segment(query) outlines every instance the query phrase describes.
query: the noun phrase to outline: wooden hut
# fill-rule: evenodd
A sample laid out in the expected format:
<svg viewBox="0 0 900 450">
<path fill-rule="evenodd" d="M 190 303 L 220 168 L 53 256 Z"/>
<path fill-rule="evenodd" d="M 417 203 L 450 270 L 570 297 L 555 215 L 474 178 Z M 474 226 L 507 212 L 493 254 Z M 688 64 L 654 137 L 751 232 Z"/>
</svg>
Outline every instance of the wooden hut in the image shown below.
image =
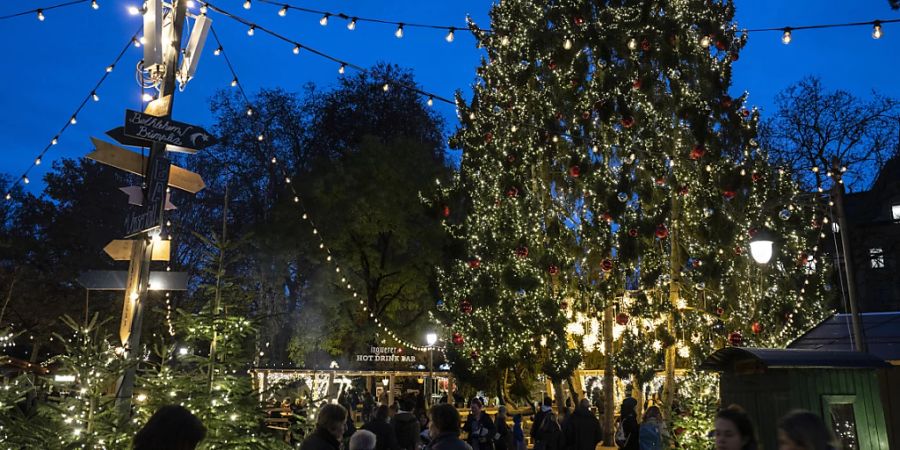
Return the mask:
<svg viewBox="0 0 900 450">
<path fill-rule="evenodd" d="M 714 352 L 699 368 L 720 372 L 720 399 L 723 406 L 737 404 L 744 408 L 757 426 L 757 432 L 763 448 L 777 448 L 777 419 L 794 409 L 806 409 L 822 416 L 847 449 L 872 450 L 889 450 L 888 433 L 882 403 L 877 370 L 890 366 L 881 359 L 865 353 L 842 351 L 827 351 L 728 347 Z"/>
</svg>

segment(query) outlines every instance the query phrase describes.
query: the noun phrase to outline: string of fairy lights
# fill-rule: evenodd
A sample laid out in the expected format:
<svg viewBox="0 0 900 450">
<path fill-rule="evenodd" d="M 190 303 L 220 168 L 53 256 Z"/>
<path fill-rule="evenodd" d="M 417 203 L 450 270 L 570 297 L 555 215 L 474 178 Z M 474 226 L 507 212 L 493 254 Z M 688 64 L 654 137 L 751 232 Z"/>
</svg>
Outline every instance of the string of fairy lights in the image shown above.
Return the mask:
<svg viewBox="0 0 900 450">
<path fill-rule="evenodd" d="M 318 242 L 318 247 L 322 252 L 326 263 L 333 265 L 336 276 L 340 276 L 341 287 L 349 292 L 352 298 L 358 301 L 360 308 L 381 331 L 403 346 L 419 351 L 426 351 L 432 349 L 443 349 L 436 347 L 420 346 L 403 339 L 392 329 L 375 315 L 366 304 L 365 298 L 356 290 L 343 273 L 340 265 L 336 260 L 332 251 L 326 244 L 325 240 L 303 202 L 286 169 L 274 155 L 270 162 L 278 169 L 286 185 L 293 197 L 293 202 L 299 210 L 301 219 L 309 225 L 312 234 Z M 214 55 L 223 57 L 226 66 L 232 78 L 231 86 L 238 89 L 239 94 L 247 106 L 246 113 L 252 120 L 255 125 L 259 124 L 257 111 L 242 85 L 231 61 L 214 27 L 210 27 L 211 34 L 217 46 Z M 265 125 L 261 125 L 253 131 L 257 132 L 256 145 L 262 145 L 266 140 Z"/>
<path fill-rule="evenodd" d="M 5 195 L 6 200 L 12 200 L 12 191 L 20 182 L 26 184 L 30 184 L 29 174 L 33 169 L 41 164 L 43 159 L 50 149 L 59 143 L 60 138 L 66 130 L 77 123 L 77 117 L 90 101 L 99 102 L 100 98 L 98 93 L 101 86 L 106 80 L 129 48 L 137 41 L 140 34 L 140 28 L 135 34 L 130 37 L 111 64 L 107 65 L 102 75 L 83 99 L 61 128 L 50 140 L 38 154 L 32 162 L 20 176 L 11 183 Z"/>
<path fill-rule="evenodd" d="M 29 15 L 34 15 L 40 21 L 44 21 L 46 17 L 44 13 L 51 10 L 79 4 L 90 3 L 92 10 L 97 10 L 101 7 L 97 0 L 74 0 L 66 2 L 28 10 L 1 16 L 0 15 L 0 20 L 10 19 L 12 18 Z"/>
</svg>

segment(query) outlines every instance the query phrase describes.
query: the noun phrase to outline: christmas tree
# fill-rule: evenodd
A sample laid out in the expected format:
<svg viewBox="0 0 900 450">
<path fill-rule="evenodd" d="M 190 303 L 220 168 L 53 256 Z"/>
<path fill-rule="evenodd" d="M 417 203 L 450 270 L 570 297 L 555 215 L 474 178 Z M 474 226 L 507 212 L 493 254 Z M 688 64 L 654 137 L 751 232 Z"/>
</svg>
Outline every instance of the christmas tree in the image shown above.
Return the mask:
<svg viewBox="0 0 900 450">
<path fill-rule="evenodd" d="M 460 171 L 451 186 L 442 186 L 432 200 L 455 243 L 455 258 L 438 276 L 443 301 L 439 313 L 452 333 L 449 354 L 463 377 L 494 376 L 506 368 L 522 374 L 537 368 L 556 382 L 569 377 L 585 355 L 598 354 L 608 370 L 646 383 L 659 369 L 665 372 L 664 405 L 672 406 L 675 366 L 688 367 L 723 345 L 780 346 L 823 316 L 824 276 L 816 242 L 823 224 L 788 173 L 774 167 L 756 141 L 757 112 L 747 105 L 747 94 L 730 97 L 731 68 L 746 40 L 733 22 L 733 1 L 557 1 L 505 0 L 492 7 L 490 32 L 471 26 L 486 54 L 471 102 L 457 101 L 461 126 L 450 145 L 463 150 Z M 750 241 L 759 233 L 773 234 L 777 253 L 767 265 L 757 264 L 749 255 Z"/>
</svg>

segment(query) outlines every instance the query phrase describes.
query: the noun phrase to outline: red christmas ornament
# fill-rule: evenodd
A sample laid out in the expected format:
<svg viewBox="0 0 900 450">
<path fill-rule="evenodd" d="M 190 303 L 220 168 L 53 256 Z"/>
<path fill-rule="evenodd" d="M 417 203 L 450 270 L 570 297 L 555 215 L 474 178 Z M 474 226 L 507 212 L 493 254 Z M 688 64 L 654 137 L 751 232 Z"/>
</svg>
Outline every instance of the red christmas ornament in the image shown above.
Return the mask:
<svg viewBox="0 0 900 450">
<path fill-rule="evenodd" d="M 720 102 L 722 107 L 727 109 L 732 107 L 733 101 L 731 97 L 726 95 L 722 98 Z"/>
<path fill-rule="evenodd" d="M 470 355 L 471 359 L 476 360 L 479 358 L 479 354 L 476 350 L 472 350 L 470 353 Z"/>
<path fill-rule="evenodd" d="M 461 333 L 457 332 L 454 332 L 452 336 L 452 343 L 455 345 L 461 345 L 464 343 L 464 339 Z"/>
<path fill-rule="evenodd" d="M 701 260 L 699 259 L 692 259 L 691 262 L 691 264 L 693 268 L 697 268 L 701 266 L 702 264 Z"/>
<path fill-rule="evenodd" d="M 638 80 L 634 80 L 632 85 L 633 89 L 640 89 L 642 85 L 642 83 L 640 79 L 636 79 Z"/>
<path fill-rule="evenodd" d="M 743 253 L 743 248 L 739 246 L 737 247 L 735 247 L 734 251 L 736 255 L 742 255 Z"/>
<path fill-rule="evenodd" d="M 758 173 L 754 172 L 751 176 L 751 180 L 754 182 L 757 182 L 762 179 L 762 175 Z"/>
<path fill-rule="evenodd" d="M 755 322 L 751 325 L 751 329 L 754 334 L 758 334 L 762 332 L 763 331 L 763 327 L 759 322 Z"/>
<path fill-rule="evenodd" d="M 748 117 L 750 115 L 750 111 L 747 109 L 742 109 L 742 111 L 741 112 L 744 117 Z"/>
<path fill-rule="evenodd" d="M 717 40 L 715 44 L 716 48 L 719 50 L 725 50 L 726 48 L 726 44 L 725 42 L 721 40 Z"/>
<path fill-rule="evenodd" d="M 626 116 L 621 119 L 621 125 L 625 128 L 631 128 L 634 124 L 634 120 L 631 116 Z"/>
<path fill-rule="evenodd" d="M 396 352 L 399 354 L 402 354 L 404 351 L 402 347 L 398 347 Z"/>
<path fill-rule="evenodd" d="M 702 145 L 698 144 L 693 147 L 689 155 L 690 159 L 694 160 L 698 160 L 704 156 L 705 154 L 705 147 Z"/>
<path fill-rule="evenodd" d="M 650 42 L 646 39 L 642 39 L 641 44 L 641 49 L 644 51 L 649 51 L 651 47 L 651 46 Z"/>
<path fill-rule="evenodd" d="M 755 228 L 752 227 L 748 229 L 748 235 L 751 239 L 752 238 L 758 233 L 758 230 Z"/>
<path fill-rule="evenodd" d="M 518 189 L 516 187 L 512 186 L 507 189 L 506 192 L 507 197 L 513 198 L 517 197 L 518 193 Z"/>
<path fill-rule="evenodd" d="M 590 119 L 591 115 L 591 111 L 584 111 L 582 114 L 582 119 L 585 120 L 586 120 Z"/>
<path fill-rule="evenodd" d="M 580 175 L 580 168 L 578 165 L 574 165 L 569 168 L 569 175 L 574 178 L 578 178 Z"/>
<path fill-rule="evenodd" d="M 574 24 L 578 26 L 580 26 L 584 24 L 584 19 L 580 16 L 575 16 L 573 19 Z"/>
<path fill-rule="evenodd" d="M 487 132 L 484 136 L 484 139 L 486 143 L 490 143 L 491 142 L 493 138 L 493 134 L 491 132 Z"/>
<path fill-rule="evenodd" d="M 687 430 L 683 427 L 679 427 L 681 426 L 674 428 L 674 432 L 676 436 L 679 436 L 685 433 L 686 431 Z"/>
<path fill-rule="evenodd" d="M 716 309 L 716 313 L 718 316 L 722 316 L 724 313 L 724 309 L 721 307 L 717 307 Z"/>
<path fill-rule="evenodd" d="M 628 323 L 629 319 L 629 316 L 625 313 L 621 312 L 616 315 L 615 320 L 618 325 L 624 326 Z"/>
<path fill-rule="evenodd" d="M 519 258 L 524 258 L 528 256 L 528 248 L 525 246 L 519 246 L 515 251 L 516 256 L 521 257 Z"/>
<path fill-rule="evenodd" d="M 558 120 L 562 120 L 563 118 L 563 113 L 561 112 L 557 112 L 555 115 L 556 119 Z"/>
<path fill-rule="evenodd" d="M 445 218 L 449 217 L 451 212 L 450 209 L 448 205 L 444 205 L 442 208 L 442 214 Z"/>
<path fill-rule="evenodd" d="M 743 340 L 742 334 L 738 331 L 733 331 L 735 332 L 731 332 L 728 336 L 728 339 L 729 343 L 733 346 L 739 346 L 742 344 Z"/>
<path fill-rule="evenodd" d="M 516 160 L 516 156 L 513 154 L 509 154 L 507 157 L 507 161 L 511 163 L 515 162 Z"/>
<path fill-rule="evenodd" d="M 600 266 L 604 272 L 610 272 L 613 268 L 613 261 L 609 259 L 603 259 Z"/>
<path fill-rule="evenodd" d="M 465 314 L 471 314 L 473 311 L 473 306 L 469 300 L 468 299 L 464 299 L 460 304 L 460 311 Z"/>
<path fill-rule="evenodd" d="M 604 220 L 608 223 L 611 223 L 612 221 L 612 217 L 608 212 L 604 212 L 602 216 L 603 220 Z"/>
<path fill-rule="evenodd" d="M 732 190 L 726 190 L 724 191 L 723 192 L 723 197 L 728 200 L 729 200 L 733 199 L 736 195 L 736 192 Z"/>
<path fill-rule="evenodd" d="M 661 177 L 655 180 L 656 185 L 659 186 L 663 186 L 667 183 L 666 182 L 665 178 Z"/>
<path fill-rule="evenodd" d="M 681 195 L 687 195 L 689 192 L 689 188 L 686 186 L 681 186 L 683 187 L 679 188 L 678 193 Z"/>
<path fill-rule="evenodd" d="M 475 269 L 479 268 L 481 264 L 481 260 L 476 258 L 472 258 L 474 259 L 470 259 L 468 263 L 470 268 Z"/>
<path fill-rule="evenodd" d="M 556 275 L 559 273 L 559 269 L 558 266 L 554 265 L 550 265 L 548 268 L 548 271 L 550 275 Z"/>
<path fill-rule="evenodd" d="M 562 301 L 560 304 L 560 308 L 563 310 L 566 310 L 568 307 L 568 303 L 566 301 Z"/>
<path fill-rule="evenodd" d="M 548 63 L 548 67 L 552 70 L 555 70 L 557 67 L 557 65 L 554 60 L 553 62 L 552 60 Z"/>
<path fill-rule="evenodd" d="M 631 237 L 637 237 L 638 233 L 638 230 L 634 228 L 632 228 L 628 230 L 628 235 Z"/>
<path fill-rule="evenodd" d="M 655 233 L 656 238 L 660 239 L 664 239 L 668 237 L 669 233 L 669 232 L 666 226 L 662 224 L 661 224 L 657 226 Z"/>
<path fill-rule="evenodd" d="M 732 52 L 731 54 L 730 52 L 730 57 L 731 61 L 738 61 L 739 59 L 739 54 L 736 52 Z"/>
</svg>

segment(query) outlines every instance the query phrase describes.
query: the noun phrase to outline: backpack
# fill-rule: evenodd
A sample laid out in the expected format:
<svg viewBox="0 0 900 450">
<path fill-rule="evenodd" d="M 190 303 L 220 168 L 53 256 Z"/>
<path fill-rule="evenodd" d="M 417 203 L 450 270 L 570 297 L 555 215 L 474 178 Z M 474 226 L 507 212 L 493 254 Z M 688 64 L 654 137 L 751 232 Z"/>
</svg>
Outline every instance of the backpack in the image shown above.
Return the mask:
<svg viewBox="0 0 900 450">
<path fill-rule="evenodd" d="M 661 436 L 659 428 L 655 423 L 643 423 L 639 429 L 639 438 L 640 450 L 657 450 L 661 448 Z"/>
<path fill-rule="evenodd" d="M 624 426 L 623 424 L 624 420 L 620 420 L 618 423 L 615 435 L 615 441 L 616 445 L 620 448 L 624 448 L 627 444 L 630 439 L 630 435 L 626 436 L 624 430 Z"/>
</svg>

